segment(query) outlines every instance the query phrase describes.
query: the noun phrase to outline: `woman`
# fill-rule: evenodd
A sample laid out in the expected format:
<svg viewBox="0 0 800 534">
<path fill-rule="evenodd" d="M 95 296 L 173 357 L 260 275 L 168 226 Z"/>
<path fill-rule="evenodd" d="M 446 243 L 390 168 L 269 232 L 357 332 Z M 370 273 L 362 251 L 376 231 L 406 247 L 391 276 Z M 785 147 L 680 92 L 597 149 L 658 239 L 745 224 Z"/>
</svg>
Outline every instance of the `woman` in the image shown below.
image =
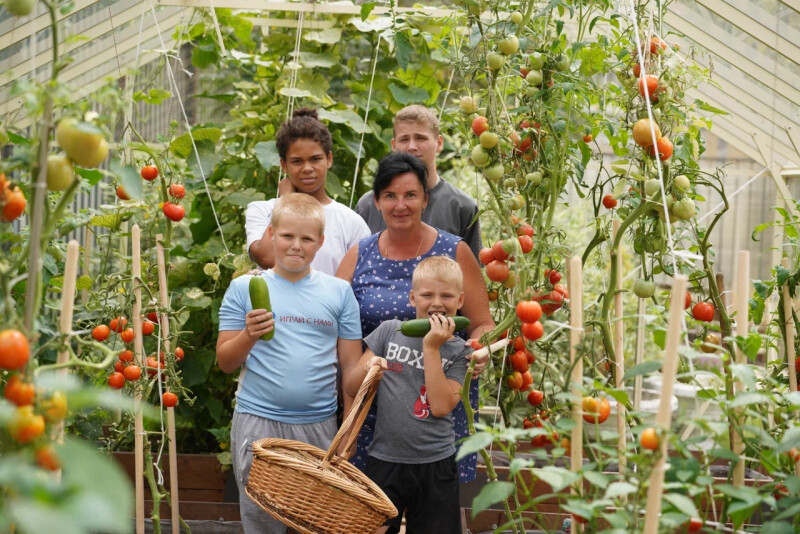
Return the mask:
<svg viewBox="0 0 800 534">
<path fill-rule="evenodd" d="M 282 169 L 287 174 L 288 184 L 280 189 L 284 192 L 299 192 L 311 195 L 322 204 L 325 214 L 324 242 L 311 265 L 316 270 L 333 276 L 344 254 L 361 239 L 369 235 L 370 231 L 363 219 L 347 207 L 330 199 L 325 190 L 326 175 L 333 162 L 331 134 L 326 126 L 318 120 L 316 109 L 301 108 L 294 111 L 292 119 L 282 124 L 277 134 L 276 143 Z M 252 259 L 263 269 L 272 268 L 275 262 L 273 246 L 266 233 L 276 199 L 265 201 L 256 201 L 249 204 L 246 211 L 247 248 Z"/>
<path fill-rule="evenodd" d="M 363 239 L 344 256 L 336 275 L 351 283 L 360 308 L 363 337 L 367 336 L 383 321 L 394 318 L 403 320 L 415 318 L 415 310 L 408 301 L 413 270 L 422 259 L 435 255 L 445 255 L 457 260 L 462 270 L 464 278 L 465 298 L 461 313 L 470 319 L 469 338 L 476 338 L 495 327 L 489 312 L 487 291 L 480 268 L 468 245 L 460 238 L 423 223 L 421 217 L 428 200 L 426 168 L 422 161 L 406 153 L 396 152 L 385 157 L 380 163 L 373 183 L 374 201 L 386 224 L 386 230 Z M 366 460 L 366 447 L 370 443 L 374 429 L 374 415 L 367 419 L 359 436 L 356 452 L 352 462 L 363 470 Z M 459 476 L 462 483 L 474 479 L 476 459 L 475 454 L 459 462 Z M 456 440 L 467 434 L 465 411 L 460 403 L 453 413 Z M 477 406 L 477 382 L 474 381 L 470 396 L 473 406 Z"/>
</svg>

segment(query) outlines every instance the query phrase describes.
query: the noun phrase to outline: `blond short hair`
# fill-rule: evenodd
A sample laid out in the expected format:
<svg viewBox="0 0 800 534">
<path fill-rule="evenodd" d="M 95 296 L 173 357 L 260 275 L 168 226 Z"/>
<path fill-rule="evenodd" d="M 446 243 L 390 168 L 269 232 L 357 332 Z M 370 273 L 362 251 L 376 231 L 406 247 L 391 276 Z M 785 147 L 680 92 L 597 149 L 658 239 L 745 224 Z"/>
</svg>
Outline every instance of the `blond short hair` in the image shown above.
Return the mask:
<svg viewBox="0 0 800 534">
<path fill-rule="evenodd" d="M 435 113 L 429 108 L 425 106 L 417 104 L 413 104 L 402 108 L 395 116 L 393 124 L 395 130 L 399 122 L 409 122 L 426 124 L 436 135 L 439 135 L 439 120 Z"/>
<path fill-rule="evenodd" d="M 457 262 L 450 258 L 445 256 L 431 256 L 421 261 L 414 270 L 412 277 L 412 288 L 416 287 L 419 281 L 427 279 L 435 280 L 448 285 L 460 292 L 463 292 L 463 274 L 460 266 Z"/>
<path fill-rule="evenodd" d="M 280 225 L 281 218 L 285 215 L 289 215 L 305 219 L 313 219 L 318 221 L 320 226 L 320 235 L 324 235 L 325 221 L 324 209 L 317 199 L 305 193 L 289 193 L 279 198 L 275 204 L 271 217 L 270 225 L 274 228 Z"/>
</svg>

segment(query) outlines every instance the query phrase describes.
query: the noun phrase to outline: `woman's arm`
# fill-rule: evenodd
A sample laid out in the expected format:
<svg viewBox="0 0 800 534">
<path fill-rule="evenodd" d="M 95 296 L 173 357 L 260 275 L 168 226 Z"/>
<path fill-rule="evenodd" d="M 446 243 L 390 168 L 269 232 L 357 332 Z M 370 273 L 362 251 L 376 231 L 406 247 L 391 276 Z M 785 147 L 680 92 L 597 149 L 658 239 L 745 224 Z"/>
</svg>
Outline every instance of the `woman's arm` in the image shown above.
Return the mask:
<svg viewBox="0 0 800 534">
<path fill-rule="evenodd" d="M 348 282 L 348 283 L 352 283 L 353 278 L 358 256 L 358 246 L 357 244 L 350 248 L 343 258 L 336 272 L 335 276 Z"/>
<path fill-rule="evenodd" d="M 477 261 L 465 241 L 460 241 L 456 250 L 456 260 L 462 270 L 465 295 L 464 304 L 461 309 L 462 314 L 470 320 L 470 326 L 468 333 L 470 338 L 478 339 L 484 333 L 493 329 L 495 325 L 489 310 L 488 294 L 484 279 Z"/>
<path fill-rule="evenodd" d="M 226 373 L 231 373 L 237 369 L 244 363 L 253 347 L 259 338 L 273 329 L 274 325 L 274 320 L 271 313 L 263 309 L 255 309 L 246 314 L 246 327 L 241 330 L 220 331 L 216 348 L 217 361 L 222 371 Z"/>
</svg>

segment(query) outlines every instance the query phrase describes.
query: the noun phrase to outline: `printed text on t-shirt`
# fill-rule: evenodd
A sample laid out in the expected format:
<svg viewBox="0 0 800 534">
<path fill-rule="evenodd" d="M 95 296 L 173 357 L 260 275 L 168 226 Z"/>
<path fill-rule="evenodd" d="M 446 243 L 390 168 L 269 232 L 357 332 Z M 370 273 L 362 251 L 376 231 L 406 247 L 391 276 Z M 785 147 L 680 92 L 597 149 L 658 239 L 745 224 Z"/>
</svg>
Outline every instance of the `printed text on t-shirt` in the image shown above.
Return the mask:
<svg viewBox="0 0 800 534">
<path fill-rule="evenodd" d="M 408 347 L 399 345 L 390 341 L 387 345 L 385 359 L 390 362 L 394 360 L 401 363 L 414 366 L 419 369 L 424 369 L 423 357 L 423 353 L 417 350 L 413 350 Z M 442 367 L 444 368 L 450 361 L 442 357 Z"/>
<path fill-rule="evenodd" d="M 329 320 L 310 317 L 291 316 L 287 315 L 283 315 L 279 317 L 279 322 L 288 323 L 296 323 L 316 325 L 325 326 L 333 326 L 333 321 Z"/>
</svg>

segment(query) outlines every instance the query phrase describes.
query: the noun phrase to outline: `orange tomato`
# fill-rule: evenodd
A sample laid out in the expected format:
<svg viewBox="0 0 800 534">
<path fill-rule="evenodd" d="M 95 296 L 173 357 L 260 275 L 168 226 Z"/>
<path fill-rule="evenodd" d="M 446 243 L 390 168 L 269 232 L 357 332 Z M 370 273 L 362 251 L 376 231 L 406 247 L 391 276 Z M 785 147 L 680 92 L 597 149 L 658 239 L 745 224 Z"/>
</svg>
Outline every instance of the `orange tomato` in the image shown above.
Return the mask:
<svg viewBox="0 0 800 534">
<path fill-rule="evenodd" d="M 178 361 L 182 361 L 184 359 L 185 353 L 184 355 L 184 351 L 185 350 L 180 347 L 176 347 L 174 352 L 175 356 L 175 357 Z"/>
<path fill-rule="evenodd" d="M 640 443 L 643 448 L 650 450 L 657 450 L 660 444 L 660 440 L 654 428 L 650 427 L 643 431 L 640 437 Z"/>
<path fill-rule="evenodd" d="M 35 414 L 32 405 L 18 407 L 9 424 L 9 431 L 13 440 L 21 444 L 29 443 L 37 439 L 43 435 L 45 428 L 45 420 L 43 416 Z"/>
<path fill-rule="evenodd" d="M 120 389 L 124 387 L 125 383 L 125 378 L 123 374 L 119 372 L 114 372 L 109 376 L 108 381 L 109 386 L 114 389 Z"/>
<path fill-rule="evenodd" d="M 52 445 L 46 445 L 36 449 L 35 454 L 35 464 L 50 471 L 58 471 L 61 467 L 61 462 Z"/>
<path fill-rule="evenodd" d="M 509 388 L 514 391 L 519 391 L 522 385 L 523 381 L 522 373 L 518 371 L 514 371 L 512 374 L 507 376 L 507 384 Z"/>
<path fill-rule="evenodd" d="M 132 328 L 126 328 L 120 335 L 120 337 L 124 343 L 129 343 L 133 341 L 135 336 L 134 331 Z"/>
<path fill-rule="evenodd" d="M 124 329 L 128 322 L 128 320 L 124 317 L 118 317 L 113 319 L 109 322 L 109 326 L 110 330 L 117 333 L 121 333 Z"/>
<path fill-rule="evenodd" d="M 35 395 L 35 389 L 34 385 L 23 381 L 19 375 L 12 375 L 7 382 L 4 392 L 5 398 L 17 406 L 32 405 Z"/>
<path fill-rule="evenodd" d="M 63 392 L 59 391 L 54 391 L 50 397 L 42 401 L 40 407 L 46 420 L 51 423 L 56 423 L 64 419 L 68 412 L 68 404 L 67 399 Z"/>
<path fill-rule="evenodd" d="M 110 333 L 110 328 L 106 325 L 102 324 L 96 326 L 92 331 L 92 336 L 95 340 L 100 342 L 105 341 L 109 337 Z"/>
<path fill-rule="evenodd" d="M 538 321 L 531 323 L 523 323 L 521 327 L 521 332 L 525 338 L 529 340 L 534 341 L 542 337 L 544 333 L 543 325 Z"/>
<path fill-rule="evenodd" d="M 125 379 L 129 381 L 134 381 L 139 379 L 141 375 L 141 368 L 136 365 L 130 365 L 124 368 L 123 374 Z"/>
<path fill-rule="evenodd" d="M 25 335 L 21 331 L 11 329 L 0 332 L 0 369 L 11 370 L 18 370 L 22 368 L 27 364 L 30 353 L 29 343 Z"/>
</svg>

